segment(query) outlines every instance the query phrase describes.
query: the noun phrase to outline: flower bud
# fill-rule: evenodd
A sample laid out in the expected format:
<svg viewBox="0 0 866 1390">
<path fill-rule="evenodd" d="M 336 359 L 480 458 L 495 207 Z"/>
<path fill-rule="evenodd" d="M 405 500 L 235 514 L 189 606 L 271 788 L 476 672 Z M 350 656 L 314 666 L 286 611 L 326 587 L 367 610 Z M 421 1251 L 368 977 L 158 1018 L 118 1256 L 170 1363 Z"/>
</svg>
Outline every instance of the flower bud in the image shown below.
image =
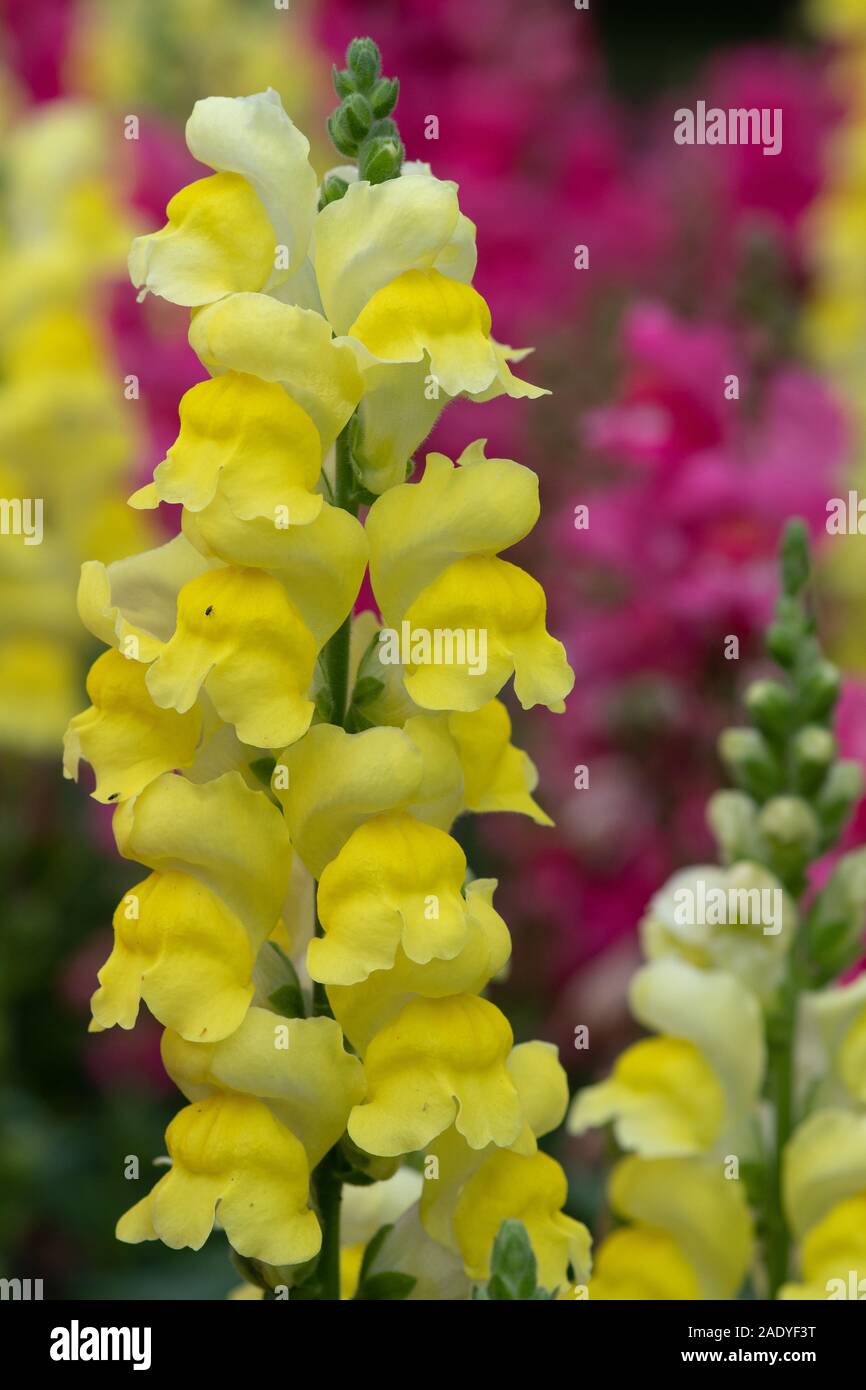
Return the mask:
<svg viewBox="0 0 866 1390">
<path fill-rule="evenodd" d="M 707 805 L 707 820 L 719 848 L 720 856 L 725 864 L 732 864 L 744 860 L 762 860 L 766 852 L 758 830 L 758 807 L 751 797 L 740 791 L 722 790 L 712 796 Z"/>
<path fill-rule="evenodd" d="M 345 69 L 341 70 L 337 69 L 336 65 L 332 65 L 332 80 L 335 91 L 342 102 L 348 95 L 356 90 L 354 79 L 350 73 Z"/>
<path fill-rule="evenodd" d="M 788 521 L 783 534 L 780 553 L 782 582 L 785 594 L 793 596 L 799 594 L 808 581 L 810 568 L 808 533 L 805 523 L 799 518 L 794 518 Z"/>
<path fill-rule="evenodd" d="M 719 754 L 734 780 L 739 787 L 760 802 L 779 792 L 783 785 L 783 771 L 775 755 L 761 733 L 750 728 L 728 728 L 723 731 L 719 739 Z"/>
<path fill-rule="evenodd" d="M 792 695 L 782 683 L 774 680 L 764 679 L 753 682 L 748 688 L 745 694 L 746 708 L 757 727 L 765 734 L 772 738 L 782 738 L 790 727 L 793 718 L 794 704 Z"/>
<path fill-rule="evenodd" d="M 833 844 L 855 806 L 863 794 L 864 784 L 863 772 L 859 763 L 847 760 L 832 765 L 815 800 L 815 808 L 822 827 L 822 849 Z"/>
<path fill-rule="evenodd" d="M 758 826 L 767 843 L 771 867 L 786 882 L 798 879 L 807 863 L 816 853 L 820 838 L 820 826 L 812 809 L 803 798 L 795 796 L 776 796 L 765 804 L 758 817 Z"/>
<path fill-rule="evenodd" d="M 358 152 L 358 141 L 353 135 L 346 120 L 344 107 L 340 106 L 334 110 L 328 118 L 327 125 L 330 138 L 339 152 L 347 157 L 354 158 Z"/>
<path fill-rule="evenodd" d="M 365 139 L 373 122 L 373 114 L 366 98 L 356 92 L 351 94 L 344 100 L 342 108 L 344 125 L 354 139 L 359 142 Z"/>
<path fill-rule="evenodd" d="M 339 201 L 345 194 L 348 188 L 348 182 L 338 175 L 331 174 L 326 178 L 322 188 L 319 204 L 320 209 L 333 202 Z"/>
<path fill-rule="evenodd" d="M 366 142 L 359 156 L 359 178 L 374 184 L 384 182 L 399 176 L 404 156 L 404 149 L 400 141 L 387 138 L 381 138 Z"/>
<path fill-rule="evenodd" d="M 399 93 L 399 79 L 380 78 L 375 84 L 369 94 L 368 98 L 374 117 L 381 119 L 388 117 L 396 105 Z"/>
<path fill-rule="evenodd" d="M 831 712 L 837 701 L 840 690 L 840 674 L 838 668 L 831 662 L 822 660 L 811 669 L 804 680 L 801 690 L 801 703 L 804 715 L 809 719 L 822 720 Z"/>
<path fill-rule="evenodd" d="M 380 51 L 376 43 L 369 37 L 355 38 L 349 45 L 346 52 L 346 62 L 359 90 L 366 91 L 370 89 L 381 75 L 382 63 Z"/>
<path fill-rule="evenodd" d="M 817 791 L 824 779 L 836 753 L 836 742 L 830 731 L 819 725 L 808 725 L 799 731 L 793 741 L 792 751 L 795 783 L 798 791 L 804 795 L 811 796 Z"/>
</svg>

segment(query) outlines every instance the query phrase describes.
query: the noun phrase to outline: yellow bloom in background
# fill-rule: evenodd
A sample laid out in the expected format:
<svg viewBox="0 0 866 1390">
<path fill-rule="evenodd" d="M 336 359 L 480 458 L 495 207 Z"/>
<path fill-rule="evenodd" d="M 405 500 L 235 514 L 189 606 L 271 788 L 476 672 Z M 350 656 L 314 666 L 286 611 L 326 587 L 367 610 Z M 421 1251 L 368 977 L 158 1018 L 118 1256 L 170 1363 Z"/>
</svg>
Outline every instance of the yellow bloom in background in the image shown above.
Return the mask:
<svg viewBox="0 0 866 1390">
<path fill-rule="evenodd" d="M 740 1182 L 725 1179 L 720 1164 L 685 1158 L 644 1159 L 635 1156 L 622 1159 L 611 1176 L 609 1193 L 612 1209 L 631 1224 L 613 1233 L 599 1245 L 589 1289 L 589 1299 L 731 1299 L 736 1296 L 748 1270 L 753 1254 L 752 1220 Z"/>
<path fill-rule="evenodd" d="M 103 116 L 84 102 L 56 102 L 22 116 L 5 141 L 3 191 L 0 200 L 0 457 L 0 490 L 16 512 L 0 558 L 0 742 L 24 756 L 54 755 L 65 725 L 81 701 L 82 664 L 86 643 L 70 602 L 80 562 L 95 554 L 108 561 L 127 546 L 138 547 L 148 542 L 145 524 L 119 509 L 141 443 L 135 406 L 125 402 L 110 343 L 106 288 L 121 271 L 131 224 L 121 206 L 122 189 L 110 159 L 110 133 Z"/>
<path fill-rule="evenodd" d="M 753 1110 L 764 1076 L 765 1056 L 762 1013 L 756 998 L 748 993 L 734 976 L 718 971 L 701 971 L 675 958 L 657 960 L 638 971 L 630 984 L 630 1004 L 637 1021 L 664 1034 L 635 1043 L 619 1056 L 610 1079 L 579 1092 L 568 1123 L 572 1134 L 611 1121 L 620 1145 L 648 1157 L 683 1156 L 711 1151 L 745 1153 L 755 1149 Z"/>
</svg>

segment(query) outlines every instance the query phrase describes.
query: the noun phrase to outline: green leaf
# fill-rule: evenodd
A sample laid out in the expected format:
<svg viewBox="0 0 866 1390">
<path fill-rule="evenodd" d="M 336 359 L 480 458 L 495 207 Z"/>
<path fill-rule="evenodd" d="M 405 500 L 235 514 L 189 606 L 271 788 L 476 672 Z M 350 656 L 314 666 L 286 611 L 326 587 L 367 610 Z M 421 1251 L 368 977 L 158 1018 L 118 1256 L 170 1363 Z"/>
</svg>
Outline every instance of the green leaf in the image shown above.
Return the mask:
<svg viewBox="0 0 866 1390">
<path fill-rule="evenodd" d="M 264 755 L 249 764 L 250 769 L 258 779 L 266 788 L 270 789 L 272 775 L 277 762 L 271 755 Z"/>
<path fill-rule="evenodd" d="M 526 1229 L 522 1222 L 509 1219 L 502 1224 L 493 1246 L 490 1277 L 487 1286 L 487 1298 L 494 1300 L 530 1301 L 535 1298 L 537 1286 L 537 1261 Z"/>
<path fill-rule="evenodd" d="M 417 1281 L 414 1276 L 394 1271 L 387 1271 L 371 1276 L 354 1296 L 361 1301 L 394 1301 L 405 1300 L 412 1291 Z"/>
<path fill-rule="evenodd" d="M 363 676 L 356 682 L 352 697 L 352 702 L 356 707 L 373 701 L 384 689 L 384 682 L 372 676 Z"/>
<path fill-rule="evenodd" d="M 268 1001 L 277 1012 L 288 1018 L 305 1017 L 306 1011 L 303 990 L 293 962 L 275 942 L 270 942 L 269 945 L 279 958 L 280 964 L 278 968 L 285 977 L 284 981 L 268 997 Z"/>
<path fill-rule="evenodd" d="M 393 1222 L 381 1226 L 370 1240 L 365 1248 L 359 1274 L 359 1286 L 364 1284 L 369 1274 L 370 1269 L 388 1234 L 393 1228 Z"/>
</svg>

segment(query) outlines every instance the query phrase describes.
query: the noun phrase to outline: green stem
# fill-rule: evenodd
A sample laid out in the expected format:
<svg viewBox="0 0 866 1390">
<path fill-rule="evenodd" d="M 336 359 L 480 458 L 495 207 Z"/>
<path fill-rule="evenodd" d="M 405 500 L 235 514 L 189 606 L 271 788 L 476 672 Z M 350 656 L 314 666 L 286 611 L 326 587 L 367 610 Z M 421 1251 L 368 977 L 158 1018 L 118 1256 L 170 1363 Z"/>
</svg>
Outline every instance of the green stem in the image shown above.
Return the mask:
<svg viewBox="0 0 866 1390">
<path fill-rule="evenodd" d="M 337 1152 L 333 1149 L 319 1164 L 314 1178 L 322 1236 L 322 1245 L 318 1261 L 315 1287 L 318 1300 L 338 1301 L 340 1297 L 340 1218 L 342 1183 L 337 1170 Z M 330 723 L 344 727 L 348 708 L 351 625 L 351 613 L 329 641 L 325 652 L 324 663 L 331 703 Z M 351 420 L 337 438 L 333 504 L 355 514 L 357 508 L 353 498 L 354 484 L 350 438 Z M 333 1017 L 325 985 L 314 982 L 313 1007 L 314 1016 Z M 316 914 L 315 935 L 323 935 L 321 924 Z"/>
<path fill-rule="evenodd" d="M 324 661 L 331 701 L 330 722 L 342 728 L 347 714 L 351 619 L 349 615 L 327 644 Z M 334 504 L 354 514 L 355 508 L 352 501 L 353 479 L 350 439 L 351 420 L 337 438 L 334 496 Z"/>
<path fill-rule="evenodd" d="M 336 1171 L 335 1164 L 336 1151 L 332 1150 L 321 1162 L 316 1172 L 316 1187 L 322 1236 L 322 1243 L 317 1269 L 318 1298 L 323 1301 L 340 1301 L 340 1226 L 342 1183 Z"/>
<path fill-rule="evenodd" d="M 783 986 L 781 1007 L 770 1021 L 768 1044 L 769 1089 L 775 1112 L 775 1128 L 774 1145 L 769 1176 L 765 1231 L 766 1261 L 770 1298 L 775 1299 L 781 1286 L 787 1281 L 790 1250 L 790 1236 L 784 1209 L 782 1181 L 784 1152 L 793 1128 L 793 1059 L 795 1040 L 798 991 L 794 970 L 790 968 Z"/>
</svg>

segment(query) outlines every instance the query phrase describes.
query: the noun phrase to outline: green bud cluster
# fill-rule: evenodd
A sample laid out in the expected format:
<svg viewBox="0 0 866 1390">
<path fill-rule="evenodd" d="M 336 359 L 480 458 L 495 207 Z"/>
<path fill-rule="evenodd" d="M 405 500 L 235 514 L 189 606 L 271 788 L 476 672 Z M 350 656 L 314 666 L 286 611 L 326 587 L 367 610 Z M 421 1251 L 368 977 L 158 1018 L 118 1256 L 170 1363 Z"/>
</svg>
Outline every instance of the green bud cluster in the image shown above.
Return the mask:
<svg viewBox="0 0 866 1390">
<path fill-rule="evenodd" d="M 355 38 L 346 50 L 346 68 L 333 70 L 332 79 L 340 104 L 328 118 L 329 135 L 337 150 L 346 157 L 357 161 L 359 178 L 374 183 L 381 183 L 399 176 L 405 155 L 398 128 L 391 116 L 399 96 L 399 80 L 382 76 L 382 61 L 378 46 L 369 38 Z M 345 195 L 346 181 L 332 174 L 322 191 L 321 207 Z"/>
<path fill-rule="evenodd" d="M 781 668 L 780 679 L 758 679 L 749 686 L 744 701 L 751 726 L 725 729 L 719 739 L 719 753 L 738 791 L 711 805 L 709 818 L 726 854 L 734 847 L 767 864 L 796 896 L 803 890 L 808 863 L 834 845 L 863 790 L 859 764 L 839 760 L 831 724 L 840 689 L 840 672 L 823 654 L 806 596 L 811 571 L 806 525 L 795 519 L 786 526 L 780 553 L 782 589 L 766 640 L 767 650 Z"/>
</svg>

